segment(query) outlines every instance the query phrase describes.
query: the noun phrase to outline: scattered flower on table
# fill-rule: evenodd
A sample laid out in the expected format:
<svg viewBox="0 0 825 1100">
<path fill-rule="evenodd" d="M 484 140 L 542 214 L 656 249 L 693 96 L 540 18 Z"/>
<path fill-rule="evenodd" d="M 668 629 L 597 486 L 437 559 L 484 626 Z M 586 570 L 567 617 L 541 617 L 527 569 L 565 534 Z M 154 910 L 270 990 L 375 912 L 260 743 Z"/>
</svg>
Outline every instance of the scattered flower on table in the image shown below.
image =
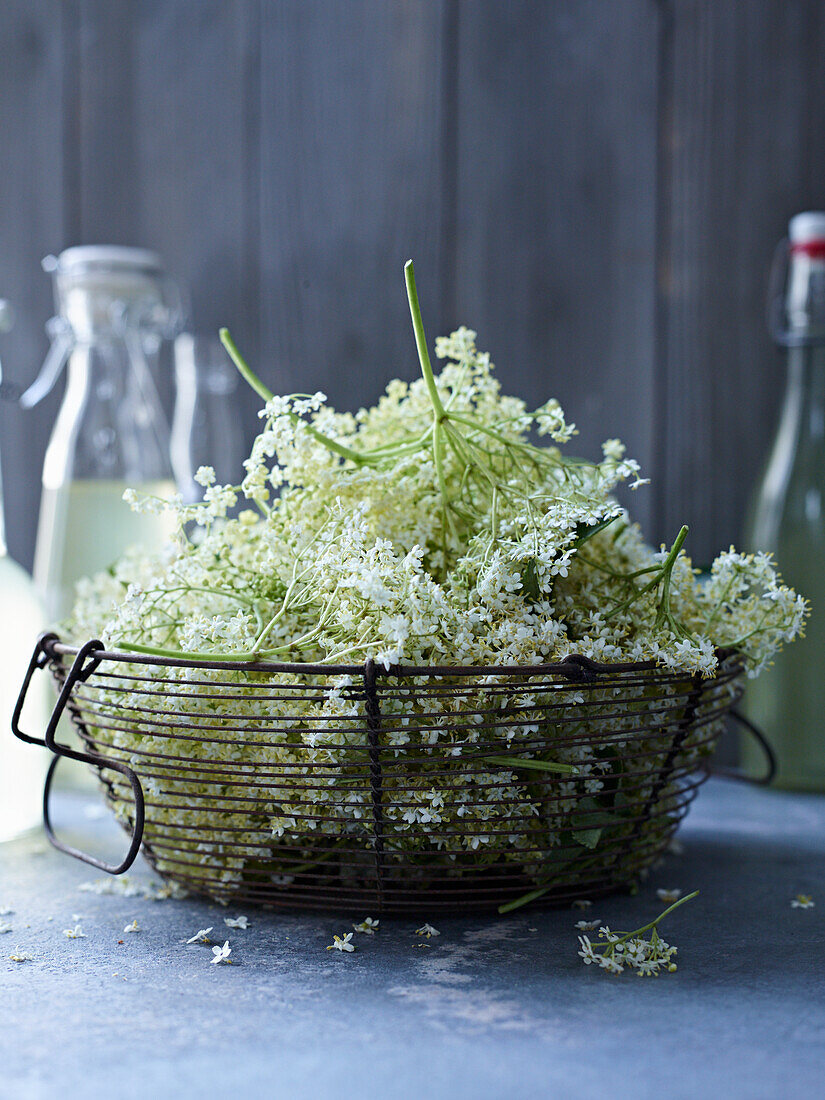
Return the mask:
<svg viewBox="0 0 825 1100">
<path fill-rule="evenodd" d="M 224 918 L 225 925 L 231 928 L 238 928 L 244 930 L 248 929 L 248 917 L 241 915 L 236 918 Z"/>
<path fill-rule="evenodd" d="M 426 942 L 422 942 L 418 943 L 411 944 L 412 947 L 417 948 L 431 948 L 432 945 Z"/>
<path fill-rule="evenodd" d="M 9 933 L 13 931 L 13 927 L 11 923 L 1 920 L 0 921 L 0 934 L 4 934 Z"/>
<path fill-rule="evenodd" d="M 9 957 L 10 960 L 18 963 L 33 961 L 33 957 L 30 953 L 22 951 L 17 947 L 15 951 Z"/>
<path fill-rule="evenodd" d="M 8 916 L 13 914 L 14 912 L 13 908 L 9 907 L 0 907 L 0 917 Z"/>
<path fill-rule="evenodd" d="M 212 925 L 208 928 L 199 930 L 196 934 L 186 941 L 187 944 L 201 943 L 206 944 L 210 944 L 209 934 L 212 930 Z"/>
<path fill-rule="evenodd" d="M 572 908 L 581 910 L 585 910 L 591 908 L 593 903 L 589 900 L 585 899 L 578 899 L 572 902 Z"/>
<path fill-rule="evenodd" d="M 671 904 L 677 901 L 681 896 L 682 891 L 679 889 L 657 889 L 656 892 L 658 898 L 667 905 Z"/>
<path fill-rule="evenodd" d="M 73 928 L 63 930 L 63 935 L 70 939 L 82 938 L 86 938 L 86 934 L 82 930 L 81 926 L 77 925 Z"/>
<path fill-rule="evenodd" d="M 598 919 L 588 921 L 584 920 L 578 921 L 575 926 L 578 930 L 585 932 L 589 932 L 597 929 L 602 922 Z"/>
<path fill-rule="evenodd" d="M 147 884 L 141 884 L 134 881 L 127 875 L 117 877 L 111 877 L 80 883 L 77 888 L 83 892 L 95 894 L 99 896 L 112 895 L 124 897 L 142 897 L 155 901 L 170 899 L 182 899 L 188 896 L 186 890 L 174 883 L 165 884 L 159 887 L 154 881 Z"/>
<path fill-rule="evenodd" d="M 213 958 L 211 960 L 212 964 L 232 963 L 229 957 L 231 950 L 228 939 L 222 946 L 216 945 L 212 947 Z"/>
<path fill-rule="evenodd" d="M 416 935 L 421 936 L 425 936 L 429 938 L 440 935 L 440 931 L 435 928 L 428 923 L 426 923 L 420 928 L 416 929 Z"/>
<path fill-rule="evenodd" d="M 138 933 L 142 931 L 138 924 L 137 919 L 135 919 L 123 929 L 124 933 Z"/>
<path fill-rule="evenodd" d="M 600 926 L 598 940 L 593 943 L 587 934 L 578 937 L 580 947 L 578 953 L 585 965 L 594 964 L 612 974 L 620 974 L 626 969 L 634 970 L 640 976 L 657 976 L 663 970 L 674 973 L 677 968 L 674 958 L 678 949 L 662 939 L 658 932 L 658 923 L 675 908 L 696 896 L 697 891 L 675 901 L 652 922 L 631 932 L 614 932 L 606 925 Z M 649 939 L 644 936 L 649 932 Z"/>
<path fill-rule="evenodd" d="M 380 920 L 367 917 L 365 920 L 358 924 L 353 924 L 353 929 L 357 932 L 368 935 L 374 935 L 379 926 Z"/>
<path fill-rule="evenodd" d="M 325 949 L 329 950 L 333 949 L 344 952 L 354 952 L 356 949 L 355 945 L 350 942 L 353 937 L 353 933 L 349 932 L 342 937 L 334 935 L 332 944 L 328 945 Z"/>
<path fill-rule="evenodd" d="M 814 907 L 815 903 L 811 895 L 799 894 L 790 902 L 792 908 L 810 909 Z"/>
<path fill-rule="evenodd" d="M 145 893 L 144 888 L 134 883 L 127 874 L 119 877 L 111 877 L 80 883 L 78 887 L 79 891 L 101 895 L 114 895 L 127 897 L 141 896 Z"/>
</svg>

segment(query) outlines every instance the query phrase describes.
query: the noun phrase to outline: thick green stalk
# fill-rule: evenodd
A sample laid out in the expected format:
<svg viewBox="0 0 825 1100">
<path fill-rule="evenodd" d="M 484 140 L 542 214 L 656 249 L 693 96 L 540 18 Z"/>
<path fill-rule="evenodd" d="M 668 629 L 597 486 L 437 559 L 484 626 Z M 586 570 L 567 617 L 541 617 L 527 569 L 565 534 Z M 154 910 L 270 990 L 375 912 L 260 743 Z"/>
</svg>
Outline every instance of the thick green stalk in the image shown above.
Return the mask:
<svg viewBox="0 0 825 1100">
<path fill-rule="evenodd" d="M 445 410 L 437 390 L 427 347 L 426 337 L 416 287 L 413 263 L 411 259 L 406 262 L 404 269 L 405 279 L 416 344 L 422 375 L 426 383 L 436 418 L 441 420 L 445 415 Z"/>
</svg>

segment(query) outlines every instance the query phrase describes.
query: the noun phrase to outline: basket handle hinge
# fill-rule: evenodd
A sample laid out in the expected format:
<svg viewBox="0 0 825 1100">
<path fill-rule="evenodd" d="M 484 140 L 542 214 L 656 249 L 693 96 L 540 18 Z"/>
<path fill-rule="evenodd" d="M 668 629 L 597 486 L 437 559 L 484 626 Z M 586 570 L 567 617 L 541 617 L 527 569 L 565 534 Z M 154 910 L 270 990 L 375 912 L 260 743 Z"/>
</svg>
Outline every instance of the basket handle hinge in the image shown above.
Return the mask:
<svg viewBox="0 0 825 1100">
<path fill-rule="evenodd" d="M 143 836 L 145 817 L 144 795 L 136 772 L 121 762 L 109 759 L 99 754 L 74 749 L 55 741 L 56 731 L 75 684 L 85 682 L 99 666 L 101 658 L 94 655 L 105 648 L 99 639 L 91 640 L 81 647 L 62 685 L 43 738 L 38 738 L 25 733 L 20 727 L 20 719 L 27 694 L 35 671 L 42 669 L 54 656 L 54 645 L 59 640 L 56 634 L 40 635 L 33 652 L 12 716 L 12 732 L 22 741 L 49 749 L 54 755 L 47 772 L 43 794 L 43 814 L 44 828 L 48 839 L 55 848 L 102 871 L 115 875 L 124 873 L 133 863 L 139 851 Z M 116 771 L 128 779 L 134 795 L 134 822 L 130 847 L 124 859 L 118 864 L 111 864 L 79 850 L 59 839 L 53 830 L 50 814 L 50 793 L 55 770 L 62 757 Z"/>
</svg>

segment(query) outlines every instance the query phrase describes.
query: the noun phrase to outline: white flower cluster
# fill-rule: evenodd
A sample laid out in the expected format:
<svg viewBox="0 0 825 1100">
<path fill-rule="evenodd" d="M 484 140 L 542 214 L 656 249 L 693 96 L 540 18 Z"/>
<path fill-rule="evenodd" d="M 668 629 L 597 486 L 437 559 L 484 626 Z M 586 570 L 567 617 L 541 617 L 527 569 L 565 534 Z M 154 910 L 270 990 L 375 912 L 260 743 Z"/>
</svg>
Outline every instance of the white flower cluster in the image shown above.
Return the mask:
<svg viewBox="0 0 825 1100">
<path fill-rule="evenodd" d="M 625 968 L 635 970 L 639 976 L 656 976 L 663 968 L 673 973 L 677 968 L 673 959 L 678 949 L 662 940 L 654 926 L 649 941 L 641 936 L 613 934 L 608 926 L 599 928 L 599 940 L 594 946 L 587 935 L 578 936 L 581 947 L 578 953 L 586 965 L 594 963 L 613 974 L 622 973 Z"/>
<path fill-rule="evenodd" d="M 391 382 L 375 407 L 344 415 L 327 408 L 322 394 L 275 398 L 264 391 L 263 423 L 238 486 L 217 486 L 212 468 L 197 471 L 207 496 L 202 504 L 133 499 L 137 507 L 171 508 L 179 518 L 179 539 L 161 558 L 128 553 L 111 571 L 81 583 L 68 633 L 79 642 L 96 635 L 111 649 L 239 663 L 266 660 L 355 665 L 370 659 L 385 671 L 400 665 L 532 666 L 580 655 L 602 662 L 652 661 L 674 674 L 673 706 L 684 705 L 684 683 L 717 672 L 719 647 L 738 650 L 753 673 L 804 628 L 806 601 L 782 585 L 768 556 L 727 552 L 716 559 L 709 581 L 700 585 L 683 547 L 685 528 L 670 548 L 652 549 L 611 493 L 621 481 L 640 485 L 639 468 L 616 439 L 605 441 L 601 462 L 587 463 L 529 441 L 534 431 L 562 444 L 576 432 L 554 400 L 531 414 L 520 400 L 501 395 L 488 355 L 477 351 L 474 332 L 463 328 L 435 345 L 445 365 L 437 377 L 423 361 L 421 380 Z M 204 867 L 204 889 L 221 898 L 253 872 L 289 885 L 304 866 L 334 856 L 335 844 L 370 845 L 370 795 L 363 780 L 364 689 L 352 675 L 312 677 L 158 665 L 85 687 L 87 726 L 96 743 L 138 769 L 148 801 L 147 840 L 174 826 L 178 853 L 166 860 L 162 843 L 154 854 L 159 871 L 192 884 Z M 573 847 L 593 865 L 598 844 L 611 830 L 642 839 L 629 821 L 654 796 L 654 774 L 672 741 L 671 713 L 653 708 L 644 683 L 628 689 L 623 717 L 612 698 L 570 689 L 549 700 L 524 680 L 524 691 L 505 696 L 491 677 L 454 692 L 394 689 L 382 697 L 382 749 L 399 764 L 412 751 L 419 762 L 396 801 L 397 771 L 384 778 L 385 822 L 396 852 L 440 858 L 457 868 L 513 860 L 534 878 L 546 853 Z M 494 736 L 504 750 L 523 741 L 531 758 L 541 738 L 553 750 L 533 766 L 559 770 L 555 786 L 533 785 L 498 755 L 472 759 L 474 746 Z M 649 747 L 632 769 L 617 763 L 648 707 Z M 161 727 L 146 709 L 154 678 L 168 723 Z M 125 789 L 114 775 L 109 795 L 120 818 L 128 815 Z M 611 716 L 608 747 L 594 741 L 600 707 Z M 174 732 L 194 722 L 217 732 L 200 740 Z M 666 811 L 678 789 L 670 783 L 655 789 Z M 665 839 L 675 822 L 664 811 L 654 825 Z M 231 785 L 217 786 L 206 765 L 215 761 Z M 708 710 L 706 742 L 720 726 L 719 713 Z M 701 751 L 688 737 L 676 765 Z M 261 822 L 272 836 L 262 871 Z M 251 506 L 228 519 L 241 497 Z M 215 680 L 239 689 L 216 691 Z"/>
</svg>

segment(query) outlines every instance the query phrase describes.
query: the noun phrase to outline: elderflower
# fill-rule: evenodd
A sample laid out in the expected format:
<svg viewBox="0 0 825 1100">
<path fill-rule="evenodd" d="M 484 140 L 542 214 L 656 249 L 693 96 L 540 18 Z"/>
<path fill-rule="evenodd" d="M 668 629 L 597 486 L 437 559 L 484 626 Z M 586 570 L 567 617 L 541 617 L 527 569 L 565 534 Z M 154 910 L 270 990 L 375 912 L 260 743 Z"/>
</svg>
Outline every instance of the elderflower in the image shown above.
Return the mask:
<svg viewBox="0 0 825 1100">
<path fill-rule="evenodd" d="M 799 894 L 790 902 L 792 908 L 810 909 L 814 907 L 815 903 L 811 895 Z"/>
<path fill-rule="evenodd" d="M 579 930 L 588 932 L 594 930 L 600 926 L 601 922 L 597 919 L 591 921 L 583 920 L 576 922 L 575 927 Z"/>
<path fill-rule="evenodd" d="M 368 917 L 365 920 L 358 924 L 353 924 L 353 929 L 357 932 L 369 935 L 374 935 L 379 926 L 380 922 L 379 920 Z"/>
<path fill-rule="evenodd" d="M 11 923 L 4 921 L 0 920 L 0 934 L 4 934 L 9 933 L 13 931 L 13 927 Z"/>
<path fill-rule="evenodd" d="M 676 901 L 681 897 L 681 890 L 677 889 L 656 889 L 656 895 L 661 901 L 667 905 L 671 904 Z"/>
<path fill-rule="evenodd" d="M 208 927 L 208 928 L 199 930 L 196 934 L 186 941 L 187 944 L 193 944 L 198 943 L 207 944 L 211 943 L 209 938 L 209 934 L 212 930 L 212 926 Z"/>
<path fill-rule="evenodd" d="M 342 937 L 336 934 L 333 936 L 333 943 L 326 947 L 327 950 L 336 950 L 344 952 L 352 952 L 356 950 L 355 945 L 350 942 L 353 937 L 353 933 L 351 932 L 346 934 Z"/>
<path fill-rule="evenodd" d="M 224 918 L 225 925 L 231 928 L 238 928 L 244 930 L 246 930 L 248 926 L 248 918 L 242 915 L 235 918 Z"/>
<path fill-rule="evenodd" d="M 213 958 L 209 961 L 214 964 L 232 963 L 229 957 L 231 950 L 228 939 L 222 946 L 216 945 L 212 947 Z"/>
<path fill-rule="evenodd" d="M 142 931 L 138 924 L 136 919 L 123 928 L 124 933 L 138 933 Z"/>
<path fill-rule="evenodd" d="M 419 936 L 424 936 L 428 938 L 440 935 L 440 931 L 435 928 L 428 923 L 426 923 L 421 927 L 415 930 L 415 934 Z"/>
<path fill-rule="evenodd" d="M 20 963 L 29 961 L 33 961 L 33 957 L 29 952 L 21 951 L 18 946 L 13 953 L 9 955 L 9 959 L 14 962 Z"/>
<path fill-rule="evenodd" d="M 79 925 L 75 925 L 73 928 L 65 929 L 63 931 L 63 935 L 70 939 L 85 938 L 87 937 Z"/>
</svg>

